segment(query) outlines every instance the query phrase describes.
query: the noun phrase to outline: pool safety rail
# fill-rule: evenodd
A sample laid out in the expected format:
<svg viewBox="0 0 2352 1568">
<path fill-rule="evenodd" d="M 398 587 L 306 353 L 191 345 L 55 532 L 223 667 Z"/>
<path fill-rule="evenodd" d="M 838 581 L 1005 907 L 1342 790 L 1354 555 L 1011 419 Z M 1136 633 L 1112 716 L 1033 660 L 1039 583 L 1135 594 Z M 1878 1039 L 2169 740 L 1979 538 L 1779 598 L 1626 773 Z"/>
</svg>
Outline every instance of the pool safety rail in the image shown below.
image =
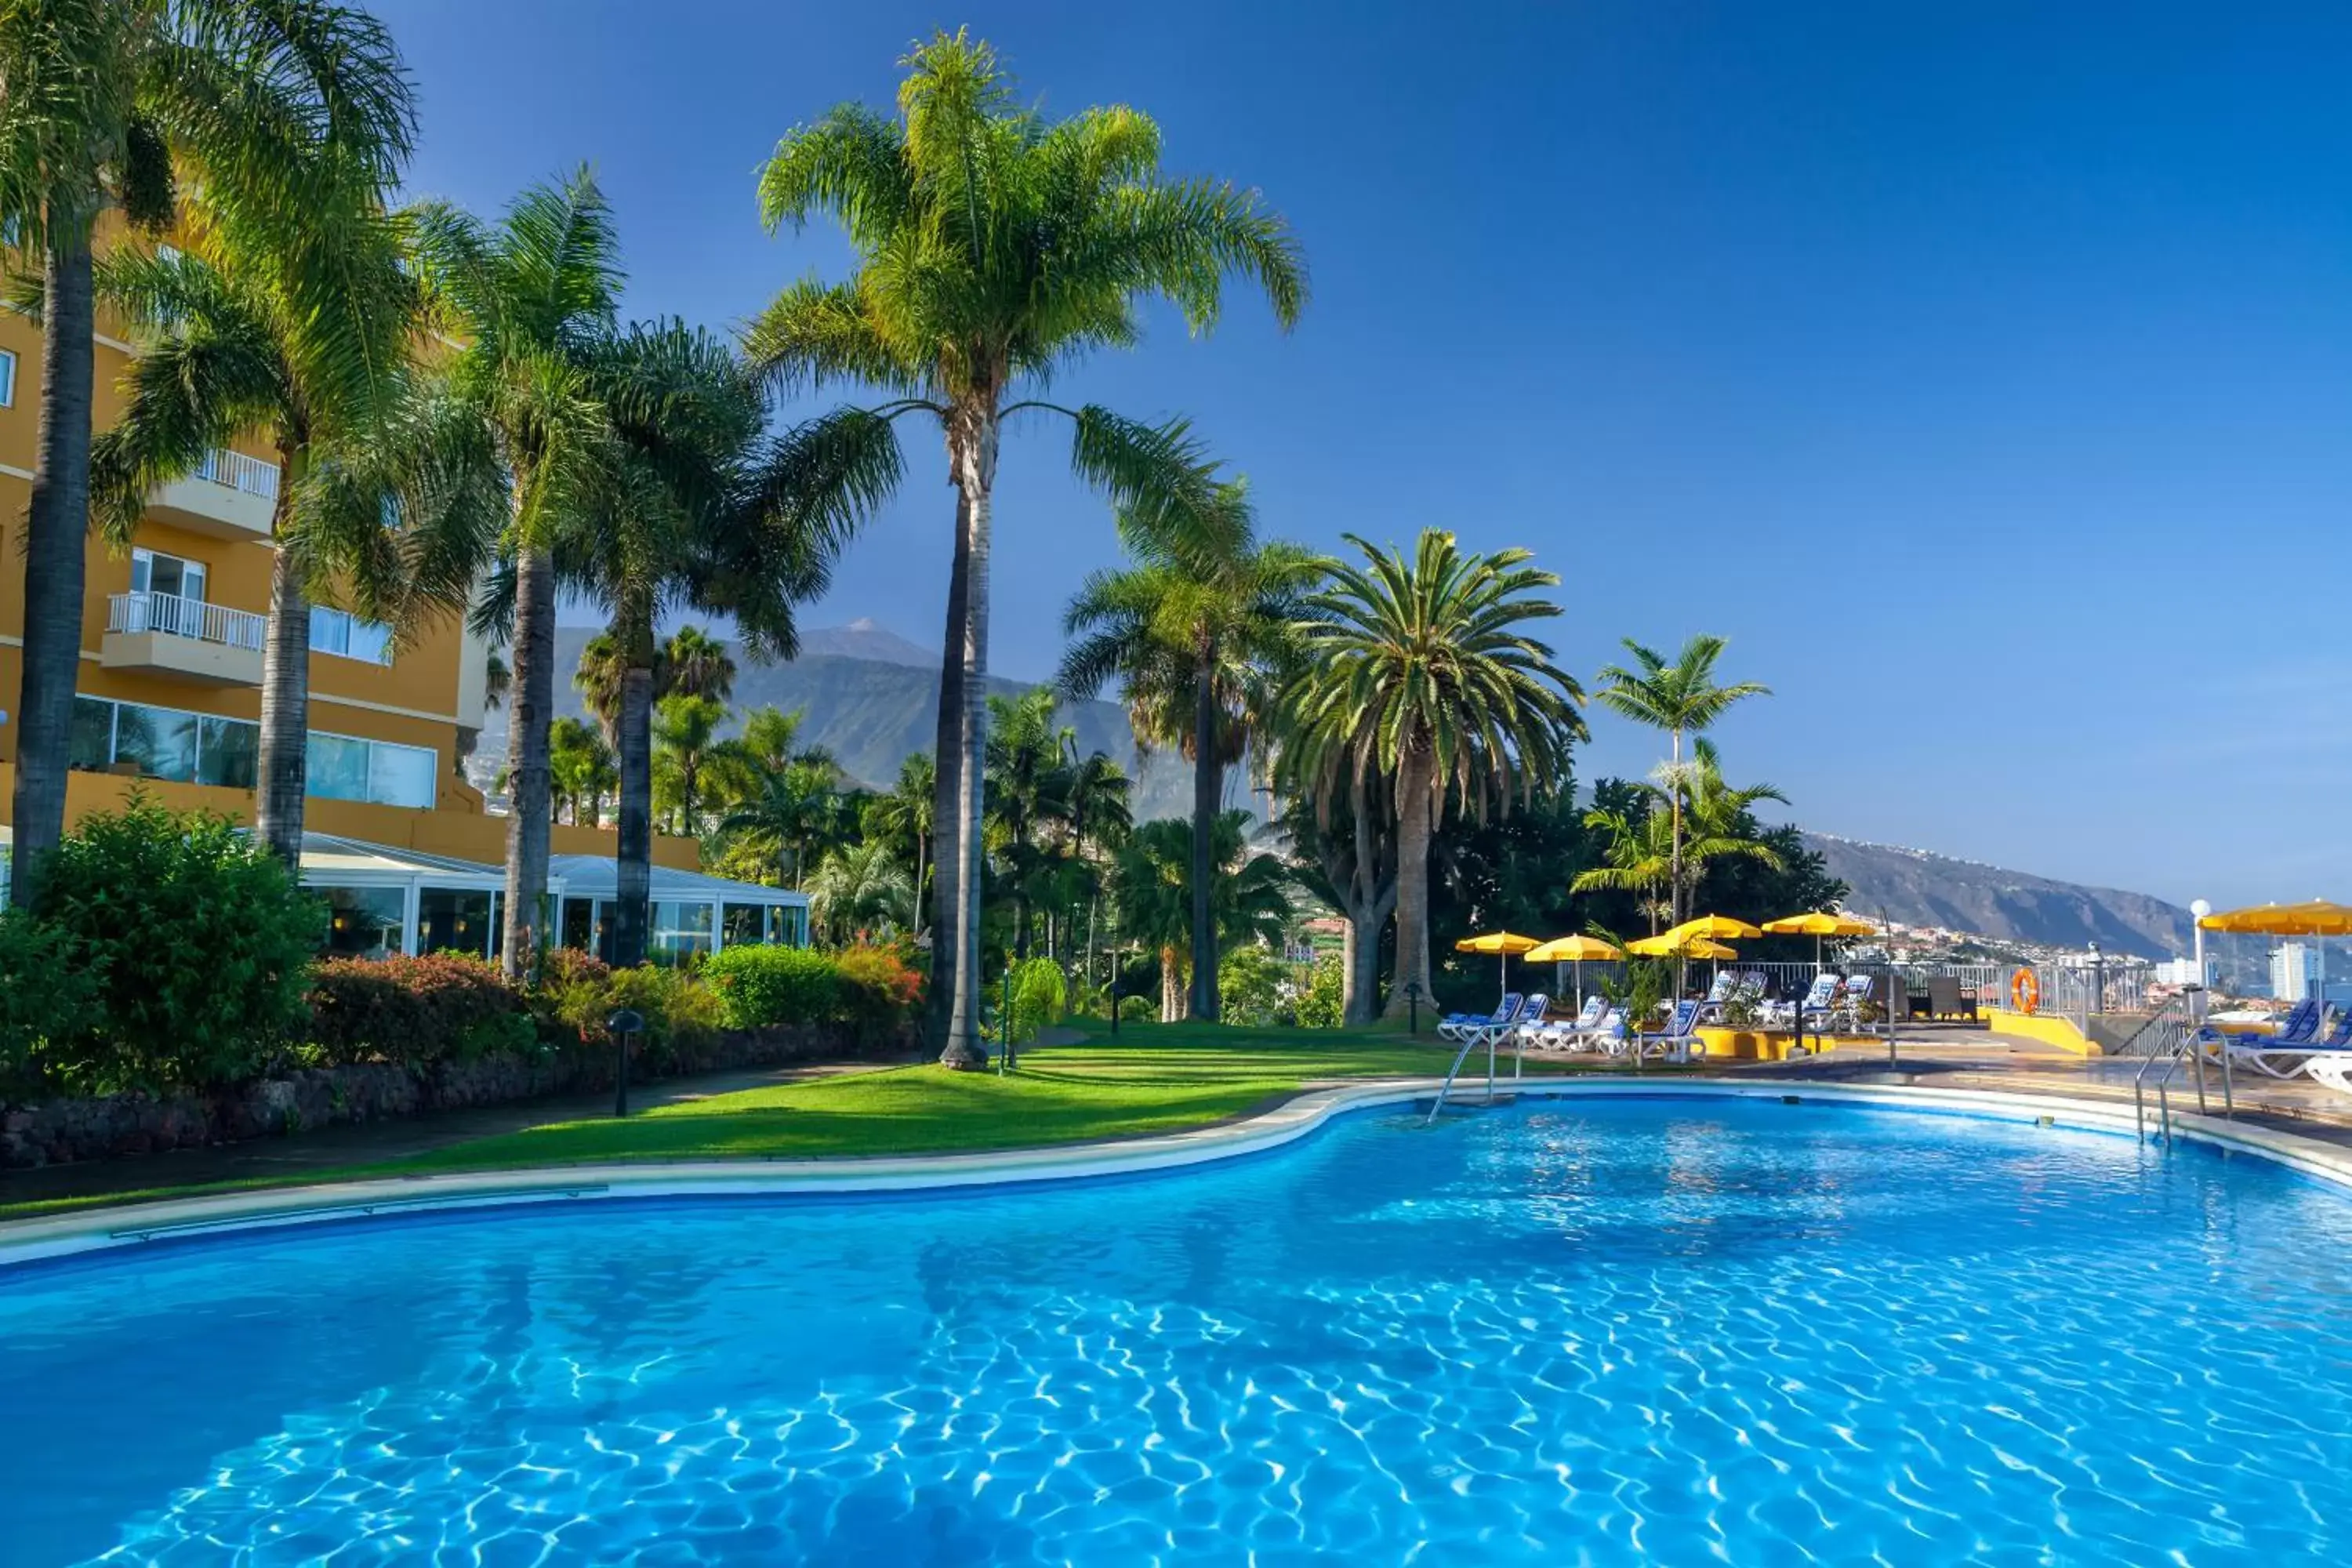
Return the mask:
<svg viewBox="0 0 2352 1568">
<path fill-rule="evenodd" d="M 2192 1062 L 2199 1115 L 2209 1114 L 2207 1086 L 2207 1050 L 2203 1034 L 2206 994 L 2202 988 L 2191 987 L 2164 1002 L 2116 1054 L 2143 1058 L 2133 1081 L 2136 1117 L 2140 1139 L 2150 1137 L 2147 1095 L 2152 1087 L 2156 1100 L 2156 1138 L 2168 1149 L 2174 1140 L 2168 1089 L 2184 1058 Z M 2234 1097 L 2230 1053 L 2219 1051 L 2221 1086 L 2224 1118 L 2234 1121 Z"/>
<path fill-rule="evenodd" d="M 1433 1123 L 1443 1110 L 1469 1054 L 1483 1044 L 1487 1051 L 1485 1104 L 1490 1106 L 1497 1102 L 1497 1051 L 1501 1037 L 1507 1034 L 1514 1043 L 1514 1068 L 1512 1079 L 1515 1089 L 1523 1080 L 1524 1049 L 1523 1035 L 1515 1022 L 1494 1022 L 1467 1032 L 1424 1120 L 1424 1125 Z"/>
</svg>

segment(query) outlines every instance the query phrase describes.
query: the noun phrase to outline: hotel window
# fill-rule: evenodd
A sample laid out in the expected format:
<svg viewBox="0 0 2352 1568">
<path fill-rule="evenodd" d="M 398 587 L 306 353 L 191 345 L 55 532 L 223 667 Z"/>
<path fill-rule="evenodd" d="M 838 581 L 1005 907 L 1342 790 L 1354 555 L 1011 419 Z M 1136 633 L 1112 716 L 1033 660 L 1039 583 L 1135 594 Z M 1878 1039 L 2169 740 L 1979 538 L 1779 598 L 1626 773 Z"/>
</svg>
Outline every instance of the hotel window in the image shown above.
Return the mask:
<svg viewBox="0 0 2352 1568">
<path fill-rule="evenodd" d="M 314 606 L 310 612 L 310 646 L 312 650 L 383 665 L 392 663 L 392 639 L 389 626 L 331 608 Z"/>
<path fill-rule="evenodd" d="M 12 406 L 16 376 L 17 356 L 13 351 L 0 350 L 0 407 Z"/>
<path fill-rule="evenodd" d="M 494 904 L 490 891 L 426 887 L 420 890 L 418 908 L 419 938 L 416 950 L 422 954 L 451 950 L 479 957 L 493 956 Z"/>
<path fill-rule="evenodd" d="M 308 748 L 309 796 L 427 809 L 435 804 L 437 754 L 434 750 L 312 731 Z"/>
<path fill-rule="evenodd" d="M 153 707 L 77 697 L 70 723 L 68 762 L 71 768 L 246 789 L 255 786 L 258 727 L 249 722 Z"/>
<path fill-rule="evenodd" d="M 647 952 L 658 962 L 674 963 L 687 956 L 708 954 L 711 950 L 712 928 L 712 907 L 709 902 L 657 900 L 651 905 L 652 925 Z"/>
<path fill-rule="evenodd" d="M 133 593 L 160 595 L 202 602 L 206 596 L 207 567 L 202 563 L 142 548 L 132 550 L 131 588 Z"/>
<path fill-rule="evenodd" d="M 403 952 L 405 931 L 405 891 L 398 887 L 331 887 L 315 889 L 329 902 L 331 917 L 325 950 L 331 956 L 382 959 Z"/>
</svg>

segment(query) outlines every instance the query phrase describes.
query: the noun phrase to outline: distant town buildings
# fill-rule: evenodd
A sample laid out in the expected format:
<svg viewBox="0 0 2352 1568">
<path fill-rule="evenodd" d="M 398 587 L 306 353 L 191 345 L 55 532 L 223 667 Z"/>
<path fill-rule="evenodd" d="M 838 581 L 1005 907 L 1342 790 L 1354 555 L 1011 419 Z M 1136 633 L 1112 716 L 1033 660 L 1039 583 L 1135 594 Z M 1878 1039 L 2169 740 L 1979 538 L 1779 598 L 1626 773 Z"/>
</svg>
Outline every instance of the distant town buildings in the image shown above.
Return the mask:
<svg viewBox="0 0 2352 1568">
<path fill-rule="evenodd" d="M 2192 985 L 2210 986 L 2216 962 L 2209 957 L 2204 963 L 2205 973 L 2200 975 L 2197 960 L 2183 957 L 2160 961 L 2155 965 L 2154 980 L 2157 984 L 2179 987 Z"/>
<path fill-rule="evenodd" d="M 2314 994 L 2319 980 L 2318 949 L 2311 944 L 2292 942 L 2283 943 L 2270 953 L 2271 994 L 2277 999 L 2299 1003 Z"/>
</svg>

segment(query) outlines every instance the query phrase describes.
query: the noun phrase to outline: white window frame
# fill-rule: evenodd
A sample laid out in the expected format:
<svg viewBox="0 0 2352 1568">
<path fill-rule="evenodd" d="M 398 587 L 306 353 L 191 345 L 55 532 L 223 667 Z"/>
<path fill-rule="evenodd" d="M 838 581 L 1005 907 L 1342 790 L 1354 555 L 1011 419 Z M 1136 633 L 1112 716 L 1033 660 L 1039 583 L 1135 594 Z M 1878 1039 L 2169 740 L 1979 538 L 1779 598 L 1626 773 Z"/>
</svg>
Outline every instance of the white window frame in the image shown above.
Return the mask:
<svg viewBox="0 0 2352 1568">
<path fill-rule="evenodd" d="M 388 668 L 393 662 L 391 632 L 387 626 L 330 606 L 312 605 L 310 612 L 309 645 L 310 651 Z M 383 654 L 373 658 L 350 652 L 352 637 L 363 628 L 380 634 L 384 638 Z M 340 648 L 321 645 L 318 638 L 320 617 L 341 624 L 344 646 Z"/>
<path fill-rule="evenodd" d="M 19 356 L 13 351 L 0 350 L 0 407 L 14 406 Z"/>
<path fill-rule="evenodd" d="M 440 776 L 438 748 L 412 745 L 312 729 L 309 731 L 310 736 L 352 743 L 367 748 L 369 760 L 365 776 L 372 781 L 374 777 L 373 755 L 377 749 L 389 749 L 424 755 L 429 759 L 426 776 L 433 781 L 431 800 L 420 806 L 377 799 L 363 793 L 358 803 L 391 805 L 400 809 L 432 810 L 437 807 L 437 784 Z M 312 798 L 342 800 L 352 797 L 318 795 Z"/>
<path fill-rule="evenodd" d="M 152 586 L 154 563 L 160 560 L 174 563 L 180 567 L 183 591 L 173 596 L 206 603 L 209 585 L 209 567 L 205 562 L 145 547 L 134 547 L 131 552 L 132 591 L 152 595 L 160 592 Z M 142 589 L 137 584 L 138 568 L 143 560 L 149 569 L 149 586 Z M 184 591 L 191 574 L 196 579 L 199 591 L 192 595 Z"/>
</svg>

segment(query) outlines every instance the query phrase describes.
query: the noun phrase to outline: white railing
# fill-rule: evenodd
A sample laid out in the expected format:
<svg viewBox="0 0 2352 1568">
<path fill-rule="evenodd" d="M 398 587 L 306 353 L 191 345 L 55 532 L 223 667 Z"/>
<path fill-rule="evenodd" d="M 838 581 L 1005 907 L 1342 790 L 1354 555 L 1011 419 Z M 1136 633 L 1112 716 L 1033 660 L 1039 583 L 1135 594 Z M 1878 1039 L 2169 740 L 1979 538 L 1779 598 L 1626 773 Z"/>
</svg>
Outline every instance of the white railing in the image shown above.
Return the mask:
<svg viewBox="0 0 2352 1568">
<path fill-rule="evenodd" d="M 263 648 L 267 620 L 261 616 L 178 595 L 152 593 L 122 593 L 110 596 L 107 630 L 110 633 L 153 633 L 179 637 L 259 652 Z"/>
<path fill-rule="evenodd" d="M 278 495 L 280 468 L 276 464 L 227 449 L 209 450 L 193 476 L 222 486 L 273 501 Z"/>
</svg>

